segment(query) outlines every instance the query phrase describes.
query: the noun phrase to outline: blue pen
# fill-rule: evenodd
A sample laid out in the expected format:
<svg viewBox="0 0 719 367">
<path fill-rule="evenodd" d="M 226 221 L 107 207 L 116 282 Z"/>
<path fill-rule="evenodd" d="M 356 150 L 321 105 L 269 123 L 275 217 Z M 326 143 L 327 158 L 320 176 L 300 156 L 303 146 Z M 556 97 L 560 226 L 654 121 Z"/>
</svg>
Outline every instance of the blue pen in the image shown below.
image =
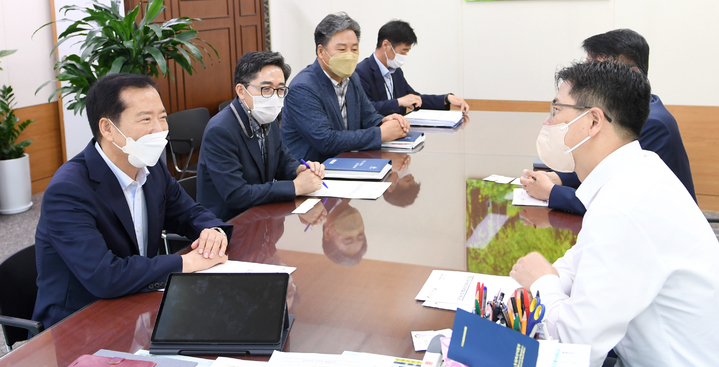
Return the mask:
<svg viewBox="0 0 719 367">
<path fill-rule="evenodd" d="M 299 160 L 309 169 L 311 169 L 307 162 L 303 159 Z M 328 187 L 324 181 L 322 183 L 325 188 L 329 188 Z"/>
</svg>

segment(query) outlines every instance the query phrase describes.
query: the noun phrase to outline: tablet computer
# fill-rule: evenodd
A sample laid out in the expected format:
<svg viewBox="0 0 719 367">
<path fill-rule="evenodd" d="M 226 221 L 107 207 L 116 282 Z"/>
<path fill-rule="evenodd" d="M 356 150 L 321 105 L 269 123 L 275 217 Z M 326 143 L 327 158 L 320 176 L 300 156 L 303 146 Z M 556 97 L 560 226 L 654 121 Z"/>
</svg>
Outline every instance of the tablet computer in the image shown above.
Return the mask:
<svg viewBox="0 0 719 367">
<path fill-rule="evenodd" d="M 168 279 L 151 338 L 150 349 L 151 354 L 222 355 L 270 355 L 275 350 L 282 350 L 294 317 L 287 312 L 286 299 L 289 277 L 287 273 L 172 273 Z"/>
</svg>

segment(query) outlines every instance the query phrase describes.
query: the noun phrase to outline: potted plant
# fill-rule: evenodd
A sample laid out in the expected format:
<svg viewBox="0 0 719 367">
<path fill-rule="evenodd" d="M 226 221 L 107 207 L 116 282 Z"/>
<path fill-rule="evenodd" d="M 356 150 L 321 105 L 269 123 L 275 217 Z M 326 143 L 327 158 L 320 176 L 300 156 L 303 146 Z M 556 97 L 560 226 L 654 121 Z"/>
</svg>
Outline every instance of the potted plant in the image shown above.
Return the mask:
<svg viewBox="0 0 719 367">
<path fill-rule="evenodd" d="M 32 206 L 31 195 L 31 182 L 29 156 L 23 151 L 33 141 L 27 140 L 16 143 L 18 136 L 33 120 L 27 120 L 20 123 L 14 112 L 14 95 L 12 87 L 3 85 L 0 91 L 0 214 L 13 214 L 26 211 Z M 17 50 L 0 50 L 0 57 L 8 56 Z"/>
<path fill-rule="evenodd" d="M 210 47 L 219 58 L 218 52 L 208 43 L 196 37 L 198 32 L 192 28 L 192 22 L 200 19 L 181 17 L 169 20 L 161 24 L 153 23 L 164 9 L 163 0 L 153 0 L 147 3 L 143 19 L 138 24 L 136 20 L 140 10 L 139 4 L 124 17 L 120 12 L 121 0 L 113 0 L 110 6 L 92 0 L 89 7 L 74 6 L 63 6 L 60 11 L 81 11 L 88 15 L 82 19 L 74 22 L 58 36 L 58 41 L 52 52 L 61 44 L 71 39 L 80 37 L 81 47 L 79 55 L 70 55 L 55 64 L 54 69 L 58 72 L 56 79 L 67 84 L 59 88 L 50 96 L 49 101 L 58 93 L 62 93 L 66 98 L 67 109 L 73 110 L 75 114 L 81 113 L 85 106 L 85 97 L 91 85 L 99 78 L 105 75 L 120 72 L 142 74 L 156 77 L 160 75 L 174 77 L 168 67 L 167 60 L 173 60 L 191 76 L 194 70 L 191 62 L 198 61 L 205 67 L 200 49 L 211 56 L 207 49 L 196 41 L 200 41 Z M 42 85 L 38 90 L 56 80 L 51 80 Z"/>
</svg>

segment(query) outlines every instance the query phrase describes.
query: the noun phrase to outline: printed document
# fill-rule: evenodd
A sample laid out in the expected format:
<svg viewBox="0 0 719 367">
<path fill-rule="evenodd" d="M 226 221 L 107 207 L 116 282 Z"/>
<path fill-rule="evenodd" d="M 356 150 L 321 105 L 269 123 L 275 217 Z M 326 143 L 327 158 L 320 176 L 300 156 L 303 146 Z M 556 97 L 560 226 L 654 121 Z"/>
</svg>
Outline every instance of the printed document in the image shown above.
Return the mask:
<svg viewBox="0 0 719 367">
<path fill-rule="evenodd" d="M 199 273 L 283 273 L 292 274 L 296 269 L 296 267 L 283 266 L 277 265 L 228 260 L 227 262 L 213 266 L 214 267 L 198 272 Z"/>
<path fill-rule="evenodd" d="M 332 197 L 354 199 L 376 199 L 383 195 L 392 183 L 386 182 L 349 181 L 329 180 L 325 180 L 329 188 L 323 187 L 319 190 L 309 194 L 306 196 L 325 197 Z"/>
<path fill-rule="evenodd" d="M 513 196 L 512 205 L 517 206 L 531 206 L 548 207 L 548 201 L 540 200 L 534 198 L 530 196 L 524 189 L 520 188 L 515 188 L 513 192 Z"/>
<path fill-rule="evenodd" d="M 437 270 L 433 270 L 429 277 L 415 299 L 417 300 L 424 301 L 423 306 L 450 310 L 455 310 L 458 308 L 469 311 L 474 307 L 475 295 L 477 283 L 481 282 L 485 284 L 488 290 L 488 301 L 491 301 L 500 291 L 504 293 L 506 298 L 516 289 L 521 287 L 516 281 L 508 276 L 499 276 L 466 272 Z"/>
</svg>

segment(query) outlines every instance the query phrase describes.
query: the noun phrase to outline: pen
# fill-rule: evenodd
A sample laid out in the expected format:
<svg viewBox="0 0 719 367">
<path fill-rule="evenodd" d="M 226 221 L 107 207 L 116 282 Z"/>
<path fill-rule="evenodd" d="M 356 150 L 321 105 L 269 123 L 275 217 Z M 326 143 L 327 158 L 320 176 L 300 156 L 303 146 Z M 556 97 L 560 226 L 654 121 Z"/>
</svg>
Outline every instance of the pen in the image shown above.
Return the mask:
<svg viewBox="0 0 719 367">
<path fill-rule="evenodd" d="M 513 329 L 519 331 L 520 329 L 520 320 L 517 308 L 516 300 L 513 296 L 510 300 L 512 304 L 513 312 Z"/>
<path fill-rule="evenodd" d="M 485 306 L 487 303 L 487 287 L 485 286 L 483 286 L 482 299 L 482 306 L 485 307 Z M 482 312 L 483 311 L 482 315 L 484 315 L 484 311 L 485 311 L 483 308 Z"/>
<path fill-rule="evenodd" d="M 308 223 L 304 230 L 305 233 L 309 228 L 311 226 L 312 222 Z M 326 202 L 327 202 L 328 198 L 324 198 L 322 201 L 323 206 Z M 326 188 L 326 185 L 325 186 Z"/>
<path fill-rule="evenodd" d="M 299 160 L 309 169 L 311 170 L 311 169 L 307 162 L 303 159 Z M 329 188 L 328 187 L 324 181 L 322 183 L 325 188 Z"/>
</svg>

